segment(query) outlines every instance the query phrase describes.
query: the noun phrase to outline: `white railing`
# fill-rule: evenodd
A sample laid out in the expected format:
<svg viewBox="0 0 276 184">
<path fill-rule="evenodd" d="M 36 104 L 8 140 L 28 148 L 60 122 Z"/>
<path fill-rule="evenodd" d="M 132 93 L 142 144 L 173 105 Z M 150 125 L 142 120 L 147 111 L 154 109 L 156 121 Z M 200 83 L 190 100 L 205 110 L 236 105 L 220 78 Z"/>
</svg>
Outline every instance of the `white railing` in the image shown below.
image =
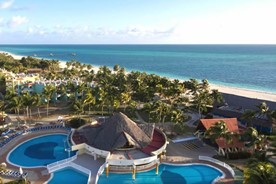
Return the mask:
<svg viewBox="0 0 276 184">
<path fill-rule="evenodd" d="M 88 175 L 88 180 L 87 184 L 89 184 L 91 180 L 91 171 L 88 169 L 77 164 L 72 162 L 72 161 L 76 159 L 77 156 L 75 154 L 75 156 L 70 158 L 59 161 L 51 164 L 47 165 L 48 172 L 51 173 L 56 171 L 67 167 L 71 167 L 76 169 Z"/>
<path fill-rule="evenodd" d="M 95 180 L 95 184 L 97 184 L 98 180 L 100 176 L 104 171 L 106 164 L 105 162 L 99 169 L 96 176 Z"/>
<path fill-rule="evenodd" d="M 158 155 L 165 151 L 168 143 L 167 140 L 162 147 L 157 150 L 151 152 L 152 155 Z"/>
<path fill-rule="evenodd" d="M 158 159 L 156 155 L 154 156 L 149 157 L 145 158 L 132 160 L 128 160 L 112 159 L 107 159 L 106 162 L 111 165 L 127 166 L 138 165 L 147 164 L 157 160 Z"/>
<path fill-rule="evenodd" d="M 77 158 L 77 155 L 73 155 L 75 156 L 66 159 L 55 162 L 51 164 L 48 164 L 47 167 L 49 173 L 51 173 L 64 167 L 64 165 L 65 165 L 71 162 Z"/>
<path fill-rule="evenodd" d="M 88 175 L 88 179 L 87 184 L 89 184 L 91 180 L 91 171 L 88 169 L 75 163 L 71 162 L 67 164 L 69 165 L 68 166 L 72 167 L 83 172 L 84 173 L 86 173 Z"/>
<path fill-rule="evenodd" d="M 72 151 L 77 150 L 85 149 L 87 153 L 92 155 L 95 154 L 101 156 L 105 158 L 109 156 L 110 154 L 110 152 L 108 151 L 101 150 L 90 146 L 85 143 L 80 143 L 82 144 L 75 145 L 71 147 L 72 149 Z"/>
<path fill-rule="evenodd" d="M 228 171 L 229 169 L 229 171 L 234 178 L 235 174 L 235 173 L 231 166 L 230 166 L 227 164 L 223 162 L 213 158 L 205 156 L 199 156 L 199 160 L 203 160 L 212 162 L 221 166 L 227 169 Z"/>
<path fill-rule="evenodd" d="M 105 158 L 111 153 L 108 151 L 101 150 L 90 146 L 86 144 L 85 145 L 85 149 L 89 151 L 89 152 L 93 154 L 93 153 L 101 156 Z"/>
</svg>

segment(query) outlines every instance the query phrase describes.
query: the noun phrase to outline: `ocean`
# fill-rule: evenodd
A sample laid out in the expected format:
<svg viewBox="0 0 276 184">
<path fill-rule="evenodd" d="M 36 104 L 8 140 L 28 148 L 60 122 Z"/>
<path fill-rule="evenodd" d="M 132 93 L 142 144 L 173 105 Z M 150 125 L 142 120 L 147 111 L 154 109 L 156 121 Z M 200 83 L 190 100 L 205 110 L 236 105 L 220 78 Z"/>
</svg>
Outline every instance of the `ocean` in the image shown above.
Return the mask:
<svg viewBox="0 0 276 184">
<path fill-rule="evenodd" d="M 210 83 L 220 85 L 260 91 L 276 93 L 276 45 L 0 45 L 0 50 L 13 53 L 18 55 L 31 56 L 48 59 L 57 59 L 63 61 L 77 60 L 82 63 L 91 64 L 95 66 L 100 66 L 105 65 L 112 68 L 115 64 L 125 67 L 127 71 L 131 71 L 136 70 L 144 72 L 157 74 L 165 77 L 182 79 L 186 80 L 192 78 L 200 80 L 204 79 L 208 79 Z"/>
</svg>

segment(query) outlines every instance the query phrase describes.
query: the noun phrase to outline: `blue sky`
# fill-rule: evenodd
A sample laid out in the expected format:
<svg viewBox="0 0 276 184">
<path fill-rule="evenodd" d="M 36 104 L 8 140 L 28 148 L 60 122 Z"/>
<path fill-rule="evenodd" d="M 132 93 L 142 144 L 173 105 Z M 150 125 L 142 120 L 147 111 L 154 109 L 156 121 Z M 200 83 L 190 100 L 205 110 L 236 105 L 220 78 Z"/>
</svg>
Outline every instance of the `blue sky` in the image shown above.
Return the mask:
<svg viewBox="0 0 276 184">
<path fill-rule="evenodd" d="M 276 15 L 275 9 L 276 5 L 276 0 L 77 0 L 0 0 L 0 44 L 26 43 L 53 44 L 61 43 L 62 44 L 163 44 L 262 44 L 276 44 L 276 26 L 274 22 Z"/>
</svg>

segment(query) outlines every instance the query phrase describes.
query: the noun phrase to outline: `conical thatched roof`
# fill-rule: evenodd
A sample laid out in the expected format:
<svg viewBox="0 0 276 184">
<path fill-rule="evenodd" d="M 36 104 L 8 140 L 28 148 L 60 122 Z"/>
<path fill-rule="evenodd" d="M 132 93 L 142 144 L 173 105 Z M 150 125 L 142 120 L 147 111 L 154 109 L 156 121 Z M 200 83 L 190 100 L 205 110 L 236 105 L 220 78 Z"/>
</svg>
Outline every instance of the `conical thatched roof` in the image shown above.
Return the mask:
<svg viewBox="0 0 276 184">
<path fill-rule="evenodd" d="M 132 145 L 138 148 L 143 147 L 147 145 L 151 142 L 151 137 L 152 133 L 146 132 L 146 133 L 134 122 L 122 113 L 117 113 L 108 119 L 100 126 L 91 128 L 91 131 L 86 130 L 85 135 L 88 140 L 90 145 L 100 149 L 110 151 L 115 150 L 122 147 L 126 145 Z M 155 129 L 151 128 L 150 130 L 152 131 Z"/>
</svg>

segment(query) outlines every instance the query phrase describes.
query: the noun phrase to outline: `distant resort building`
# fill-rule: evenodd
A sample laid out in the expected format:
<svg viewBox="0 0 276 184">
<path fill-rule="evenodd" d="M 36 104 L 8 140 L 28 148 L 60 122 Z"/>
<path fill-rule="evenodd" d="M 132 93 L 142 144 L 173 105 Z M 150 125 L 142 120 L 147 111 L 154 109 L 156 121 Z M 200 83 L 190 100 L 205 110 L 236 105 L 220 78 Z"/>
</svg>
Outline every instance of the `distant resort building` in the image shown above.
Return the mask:
<svg viewBox="0 0 276 184">
<path fill-rule="evenodd" d="M 79 150 L 79 153 L 86 153 L 92 155 L 96 159 L 100 157 L 105 158 L 106 175 L 110 171 L 118 171 L 131 172 L 135 175 L 135 171 L 142 171 L 158 167 L 160 160 L 159 160 L 165 153 L 168 142 L 165 134 L 151 125 L 143 124 L 137 124 L 131 120 L 125 115 L 122 113 L 118 113 L 113 116 L 100 122 L 95 123 L 91 125 L 86 125 L 74 131 L 71 135 L 71 140 L 73 144 L 72 150 Z"/>
<path fill-rule="evenodd" d="M 231 132 L 237 134 L 238 134 L 242 133 L 244 129 L 239 128 L 237 118 L 221 118 L 219 119 L 200 119 L 200 121 L 197 127 L 196 128 L 196 134 L 197 136 L 201 136 L 204 135 L 205 132 L 216 123 L 220 121 L 226 122 L 225 123 L 230 133 Z M 225 156 L 227 154 L 225 153 L 234 152 L 243 151 L 245 147 L 245 146 L 244 142 L 240 141 L 239 140 L 237 137 L 233 137 L 231 142 L 227 142 L 223 137 L 216 139 L 215 142 L 217 144 L 218 148 L 218 154 Z"/>
<path fill-rule="evenodd" d="M 243 112 L 244 114 L 245 109 L 243 109 L 240 105 L 239 107 L 233 106 L 224 105 L 213 109 L 213 114 L 220 116 L 229 118 L 234 117 L 236 117 L 240 122 L 240 124 L 238 125 L 246 127 L 246 122 L 243 122 L 245 121 L 241 119 Z M 258 130 L 259 131 L 265 133 L 272 133 L 272 122 L 267 119 L 269 118 L 265 117 L 260 117 L 256 116 L 256 117 L 252 119 L 252 126 Z M 244 97 L 239 97 L 242 98 Z M 239 98 L 238 96 L 237 98 Z"/>
</svg>

